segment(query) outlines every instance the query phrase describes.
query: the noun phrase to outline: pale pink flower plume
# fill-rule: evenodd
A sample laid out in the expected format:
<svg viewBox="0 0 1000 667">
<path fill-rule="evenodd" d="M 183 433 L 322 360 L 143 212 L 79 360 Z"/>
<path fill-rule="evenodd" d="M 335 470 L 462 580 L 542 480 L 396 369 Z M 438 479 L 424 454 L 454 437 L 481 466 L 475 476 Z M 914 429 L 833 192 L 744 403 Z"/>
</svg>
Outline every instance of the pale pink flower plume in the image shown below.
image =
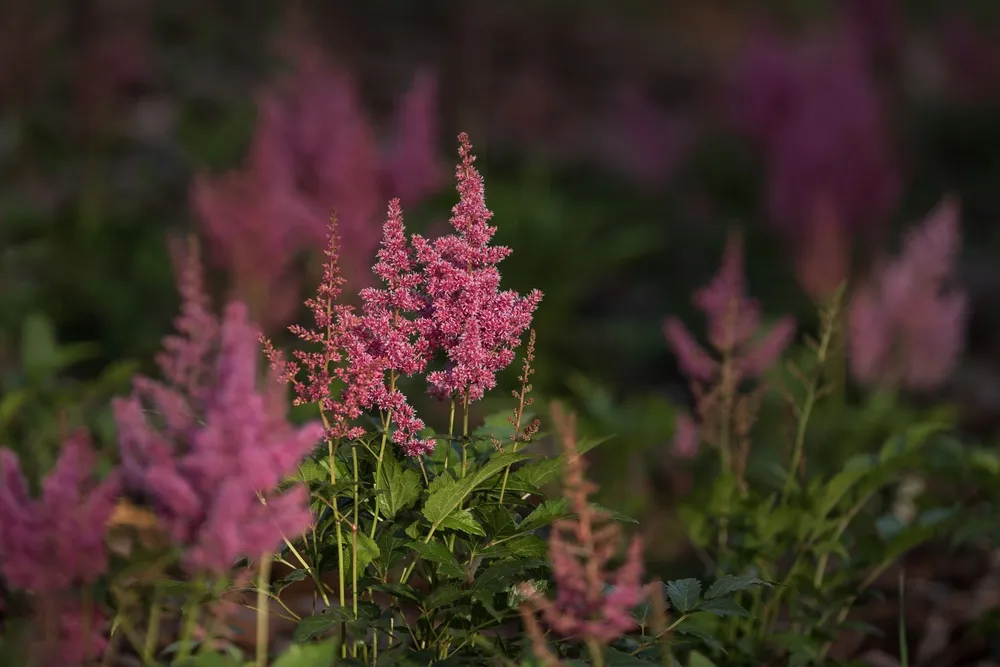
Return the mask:
<svg viewBox="0 0 1000 667">
<path fill-rule="evenodd" d="M 797 324 L 791 317 L 783 317 L 767 331 L 763 331 L 760 306 L 756 300 L 747 296 L 743 264 L 742 244 L 738 236 L 733 235 L 727 244 L 720 270 L 710 283 L 693 294 L 693 304 L 705 315 L 708 325 L 708 340 L 716 355 L 711 354 L 702 347 L 684 325 L 675 317 L 668 318 L 664 325 L 664 332 L 679 361 L 681 370 L 693 380 L 706 384 L 716 379 L 722 368 L 718 357 L 727 356 L 731 358 L 735 372 L 741 377 L 758 377 L 776 361 L 791 341 Z"/>
<path fill-rule="evenodd" d="M 963 347 L 968 298 L 963 291 L 952 285 L 955 261 L 960 250 L 959 204 L 949 197 L 936 207 L 919 227 L 908 233 L 899 257 L 884 263 L 868 280 L 857 288 L 850 303 L 848 317 L 848 339 L 850 366 L 853 375 L 860 383 L 887 385 L 898 383 L 904 387 L 916 390 L 931 390 L 944 382 L 956 364 Z"/>
<path fill-rule="evenodd" d="M 184 548 L 184 565 L 189 572 L 226 573 L 242 555 L 255 559 L 277 549 L 285 536 L 291 538 L 305 530 L 312 522 L 306 490 L 300 485 L 280 493 L 274 491 L 321 439 L 324 427 L 316 421 L 297 427 L 287 421 L 285 395 L 275 380 L 267 383 L 263 392 L 258 391 L 259 332 L 250 322 L 246 305 L 231 301 L 220 321 L 210 316 L 193 257 L 181 286 L 183 309 L 177 320 L 178 335 L 167 338 L 159 361 L 166 383 L 138 376 L 131 397 L 114 400 L 113 407 L 119 434 L 122 473 L 126 487 L 151 499 L 162 525 L 175 542 Z"/>
</svg>

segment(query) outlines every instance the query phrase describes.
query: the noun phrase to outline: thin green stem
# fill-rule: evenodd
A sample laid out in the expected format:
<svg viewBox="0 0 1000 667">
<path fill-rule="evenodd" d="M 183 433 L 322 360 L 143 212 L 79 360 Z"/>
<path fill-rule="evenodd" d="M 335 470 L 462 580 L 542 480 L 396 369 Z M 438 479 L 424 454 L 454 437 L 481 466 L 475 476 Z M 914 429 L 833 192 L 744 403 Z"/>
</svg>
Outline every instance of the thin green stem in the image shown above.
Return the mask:
<svg viewBox="0 0 1000 667">
<path fill-rule="evenodd" d="M 141 655 L 144 662 L 149 662 L 153 661 L 159 639 L 159 633 L 161 628 L 162 608 L 162 590 L 160 586 L 154 584 L 153 598 L 150 604 L 150 609 L 147 629 Z"/>
<path fill-rule="evenodd" d="M 256 667 L 267 667 L 269 651 L 269 606 L 267 593 L 270 586 L 270 578 L 272 559 L 267 555 L 261 558 L 257 588 L 256 633 Z"/>
</svg>

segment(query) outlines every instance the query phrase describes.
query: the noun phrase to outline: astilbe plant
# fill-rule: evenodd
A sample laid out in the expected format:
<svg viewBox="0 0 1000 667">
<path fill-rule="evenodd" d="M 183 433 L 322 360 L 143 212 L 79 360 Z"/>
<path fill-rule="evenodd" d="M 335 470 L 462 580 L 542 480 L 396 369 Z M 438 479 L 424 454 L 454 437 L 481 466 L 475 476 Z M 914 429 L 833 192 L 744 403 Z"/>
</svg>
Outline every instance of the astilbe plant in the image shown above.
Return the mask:
<svg viewBox="0 0 1000 667">
<path fill-rule="evenodd" d="M 115 473 L 98 482 L 94 477 L 96 456 L 85 433 L 77 432 L 67 439 L 55 467 L 44 480 L 39 497 L 32 497 L 15 455 L 8 449 L 0 449 L 0 575 L 8 588 L 28 593 L 37 623 L 31 648 L 32 656 L 44 665 L 76 665 L 102 654 L 107 642 L 105 638 L 107 619 L 88 590 L 105 573 L 108 566 L 108 554 L 104 541 L 105 525 L 114 510 L 119 488 L 119 478 Z"/>
<path fill-rule="evenodd" d="M 303 533 L 312 521 L 303 487 L 277 494 L 272 492 L 322 438 L 322 427 L 317 421 L 297 428 L 285 421 L 286 398 L 273 381 L 258 391 L 258 330 L 249 322 L 247 308 L 239 302 L 230 303 L 218 322 L 205 310 L 196 258 L 192 258 L 186 270 L 188 299 L 177 325 L 184 335 L 168 338 L 160 364 L 168 384 L 142 377 L 136 378 L 132 397 L 115 400 L 114 411 L 119 433 L 123 482 L 126 488 L 150 499 L 171 538 L 185 547 L 184 567 L 190 572 L 226 575 L 239 557 L 259 558 L 273 551 L 284 539 Z"/>
<path fill-rule="evenodd" d="M 664 332 L 677 357 L 681 369 L 688 377 L 696 397 L 696 412 L 701 428 L 695 428 L 689 416 L 681 416 L 678 423 L 678 438 L 675 445 L 680 452 L 689 454 L 696 449 L 696 440 L 703 439 L 719 449 L 725 471 L 734 473 L 738 479 L 742 479 L 747 453 L 745 438 L 759 395 L 740 393 L 743 381 L 759 378 L 778 358 L 791 341 L 797 324 L 790 317 L 782 317 L 767 331 L 762 326 L 760 305 L 746 294 L 741 238 L 733 235 L 727 244 L 719 271 L 710 283 L 693 294 L 693 304 L 707 317 L 708 339 L 714 355 L 703 348 L 678 318 L 669 316 L 664 324 Z M 733 447 L 733 435 L 740 437 L 738 450 Z"/>
<path fill-rule="evenodd" d="M 554 655 L 546 648 L 544 635 L 536 620 L 536 613 L 557 636 L 582 642 L 587 646 L 593 665 L 603 664 L 604 647 L 638 626 L 632 612 L 650 592 L 643 584 L 642 542 L 638 536 L 631 539 L 624 562 L 617 570 L 610 569 L 610 562 L 618 553 L 621 542 L 620 526 L 591 505 L 589 497 L 597 487 L 585 477 L 585 462 L 577 450 L 575 418 L 556 403 L 552 405 L 552 418 L 562 444 L 565 460 L 563 491 L 573 518 L 560 520 L 553 525 L 549 546 L 556 595 L 554 599 L 545 598 L 528 583 L 520 586 L 525 599 L 520 609 L 537 655 L 549 664 L 556 663 Z"/>
<path fill-rule="evenodd" d="M 897 258 L 882 262 L 868 279 L 856 288 L 849 305 L 848 338 L 850 368 L 855 379 L 862 383 L 906 388 L 917 391 L 934 389 L 947 380 L 963 349 L 967 304 L 966 294 L 954 284 L 954 264 L 960 249 L 959 206 L 955 199 L 946 199 L 933 210 L 921 224 L 906 235 L 901 253 Z"/>
</svg>

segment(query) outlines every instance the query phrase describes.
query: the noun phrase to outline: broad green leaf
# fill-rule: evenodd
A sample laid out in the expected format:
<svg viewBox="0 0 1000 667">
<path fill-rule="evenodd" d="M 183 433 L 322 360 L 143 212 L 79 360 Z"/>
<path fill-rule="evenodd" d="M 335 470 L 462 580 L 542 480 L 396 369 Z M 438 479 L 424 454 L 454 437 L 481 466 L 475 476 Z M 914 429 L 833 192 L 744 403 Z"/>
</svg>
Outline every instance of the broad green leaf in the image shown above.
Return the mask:
<svg viewBox="0 0 1000 667">
<path fill-rule="evenodd" d="M 496 562 L 485 569 L 475 577 L 474 584 L 475 589 L 486 589 L 493 593 L 503 590 L 528 572 L 545 566 L 545 561 L 538 559 L 518 559 L 514 560 Z"/>
<path fill-rule="evenodd" d="M 431 492 L 422 509 L 424 516 L 437 528 L 452 513 L 480 483 L 512 464 L 529 457 L 523 454 L 511 453 L 496 455 L 480 468 L 469 473 L 464 479 L 452 480 L 442 485 Z"/>
<path fill-rule="evenodd" d="M 544 458 L 525 465 L 513 472 L 510 481 L 519 482 L 519 488 L 526 490 L 535 491 L 560 477 L 566 458 L 564 454 L 551 458 Z M 582 455 L 609 440 L 612 436 L 598 438 L 583 438 L 576 445 L 577 452 Z"/>
<path fill-rule="evenodd" d="M 419 597 L 415 589 L 411 586 L 407 584 L 403 584 L 396 582 L 376 583 L 368 588 L 371 591 L 383 592 L 396 598 L 402 598 L 407 599 L 413 602 L 419 602 Z"/>
<path fill-rule="evenodd" d="M 718 616 L 732 616 L 749 617 L 748 611 L 730 598 L 715 598 L 707 600 L 698 606 L 697 611 L 709 612 Z"/>
<path fill-rule="evenodd" d="M 318 614 L 316 615 L 304 617 L 296 626 L 293 632 L 293 641 L 297 643 L 304 643 L 322 636 L 339 626 L 344 619 L 339 618 L 334 614 Z"/>
<path fill-rule="evenodd" d="M 406 545 L 418 552 L 423 559 L 437 565 L 437 572 L 439 576 L 454 578 L 464 578 L 465 572 L 453 554 L 442 544 L 438 542 L 418 542 L 414 541 Z"/>
<path fill-rule="evenodd" d="M 473 516 L 469 509 L 461 509 L 453 512 L 444 519 L 440 524 L 442 528 L 447 528 L 461 531 L 469 534 L 486 537 L 486 533 L 482 526 Z"/>
<path fill-rule="evenodd" d="M 447 584 L 436 588 L 426 595 L 421 606 L 426 611 L 430 611 L 453 603 L 472 593 L 454 584 Z"/>
<path fill-rule="evenodd" d="M 339 642 L 335 639 L 313 644 L 293 644 L 272 663 L 271 667 L 330 667 L 336 664 Z"/>
<path fill-rule="evenodd" d="M 701 584 L 697 579 L 691 578 L 670 581 L 667 585 L 667 593 L 672 606 L 678 613 L 685 613 L 692 610 L 697 606 L 699 595 L 701 591 Z"/>
<path fill-rule="evenodd" d="M 546 500 L 541 503 L 529 514 L 524 518 L 518 527 L 518 532 L 530 532 L 550 524 L 557 520 L 570 516 L 568 509 L 568 500 L 564 498 L 558 499 Z"/>
<path fill-rule="evenodd" d="M 357 564 L 359 573 L 375 559 L 379 557 L 380 553 L 380 549 L 376 542 L 365 533 L 359 530 L 357 533 Z M 347 540 L 347 548 L 350 549 L 353 547 L 352 541 L 353 537 Z"/>
<path fill-rule="evenodd" d="M 771 583 L 752 576 L 744 576 L 724 575 L 712 584 L 705 593 L 705 600 L 711 600 L 736 592 L 755 588 L 761 586 L 771 586 Z"/>
<path fill-rule="evenodd" d="M 422 489 L 420 475 L 417 471 L 404 467 L 395 457 L 392 453 L 387 451 L 384 455 L 379 477 L 376 484 L 377 500 L 380 512 L 387 519 L 395 518 L 398 513 L 414 505 L 419 498 Z"/>
<path fill-rule="evenodd" d="M 614 648 L 610 646 L 604 646 L 603 653 L 604 663 L 606 667 L 648 667 L 649 662 L 638 657 Z"/>
<path fill-rule="evenodd" d="M 329 470 L 314 459 L 306 459 L 300 464 L 297 478 L 305 482 L 322 481 L 329 479 Z"/>
</svg>

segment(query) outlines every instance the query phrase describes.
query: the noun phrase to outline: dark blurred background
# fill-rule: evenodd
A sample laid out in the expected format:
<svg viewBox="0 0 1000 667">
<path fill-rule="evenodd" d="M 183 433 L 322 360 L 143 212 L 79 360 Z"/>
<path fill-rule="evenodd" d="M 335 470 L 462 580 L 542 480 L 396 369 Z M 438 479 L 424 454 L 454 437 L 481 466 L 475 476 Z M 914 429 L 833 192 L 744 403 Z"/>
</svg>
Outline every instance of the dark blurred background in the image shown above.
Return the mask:
<svg viewBox="0 0 1000 667">
<path fill-rule="evenodd" d="M 770 317 L 790 313 L 809 327 L 815 320 L 806 267 L 824 260 L 823 212 L 835 218 L 835 238 L 848 242 L 855 276 L 898 245 L 900 233 L 949 193 L 960 198 L 965 247 L 960 276 L 973 301 L 966 355 L 943 397 L 957 403 L 967 428 L 989 438 L 1000 421 L 1000 254 L 1000 5 L 992 0 L 957 2 L 910 0 L 491 1 L 237 2 L 122 0 L 1 0 L 0 28 L 0 429 L 43 470 L 63 429 L 86 422 L 108 443 L 114 438 L 104 405 L 139 369 L 147 371 L 177 306 L 170 254 L 190 231 L 199 237 L 218 298 L 234 295 L 249 302 L 262 326 L 276 335 L 304 314 L 299 305 L 315 284 L 326 218 L 336 209 L 343 229 L 345 270 L 353 288 L 363 285 L 388 198 L 400 195 L 411 230 L 441 231 L 456 198 L 451 177 L 460 130 L 471 134 L 501 242 L 515 250 L 502 266 L 507 287 L 546 292 L 537 320 L 537 393 L 573 400 L 590 431 L 619 434 L 602 472 L 610 494 L 684 487 L 669 449 L 675 411 L 690 399 L 660 329 L 664 317 L 673 313 L 701 331 L 689 295 L 716 271 L 727 234 L 743 231 L 750 288 Z"/>
</svg>

